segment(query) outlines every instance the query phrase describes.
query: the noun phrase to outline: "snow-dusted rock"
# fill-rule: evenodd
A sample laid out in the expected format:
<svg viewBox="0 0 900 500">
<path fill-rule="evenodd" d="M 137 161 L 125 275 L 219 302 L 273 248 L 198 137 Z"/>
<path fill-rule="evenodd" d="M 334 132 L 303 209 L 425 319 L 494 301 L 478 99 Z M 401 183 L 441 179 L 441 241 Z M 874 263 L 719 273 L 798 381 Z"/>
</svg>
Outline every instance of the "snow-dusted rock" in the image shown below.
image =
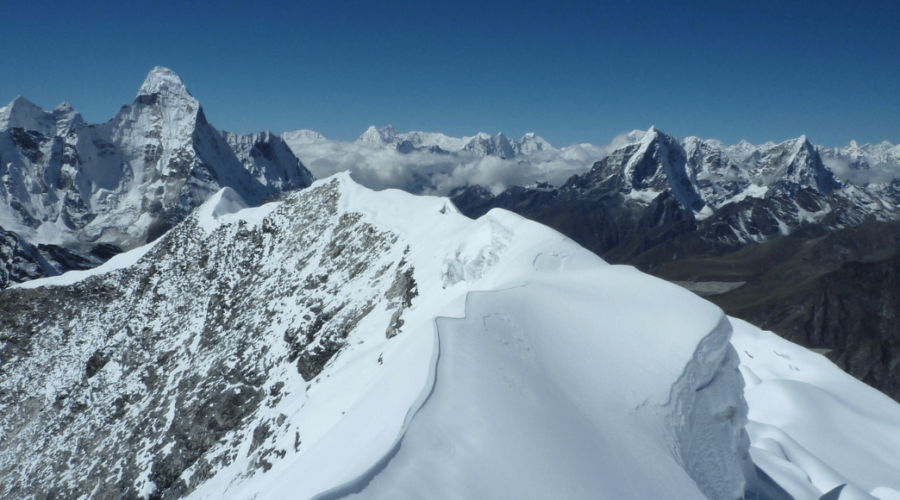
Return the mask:
<svg viewBox="0 0 900 500">
<path fill-rule="evenodd" d="M 279 137 L 266 133 L 247 136 L 220 133 L 208 123 L 200 105 L 175 72 L 158 66 L 148 74 L 133 103 L 123 107 L 111 121 L 100 125 L 87 125 L 67 103 L 48 113 L 20 97 L 0 111 L 0 226 L 32 245 L 55 245 L 88 259 L 98 245 L 125 250 L 142 245 L 165 232 L 222 187 L 231 187 L 252 205 L 281 192 L 308 186 L 313 178 Z M 51 275 L 67 269 L 44 252 L 38 262 L 44 275 Z"/>
<path fill-rule="evenodd" d="M 32 499 L 51 491 L 66 497 L 309 498 L 434 496 L 546 498 L 740 498 L 755 474 L 747 459 L 746 412 L 727 320 L 718 309 L 682 289 L 621 266 L 611 266 L 554 231 L 501 210 L 474 221 L 460 215 L 448 200 L 364 189 L 344 174 L 257 208 L 246 208 L 235 190 L 223 189 L 155 244 L 127 252 L 92 272 L 29 282 L 0 292 L 0 307 L 13 313 L 0 317 L 0 495 Z M 466 271 L 447 280 L 453 261 Z"/>
</svg>

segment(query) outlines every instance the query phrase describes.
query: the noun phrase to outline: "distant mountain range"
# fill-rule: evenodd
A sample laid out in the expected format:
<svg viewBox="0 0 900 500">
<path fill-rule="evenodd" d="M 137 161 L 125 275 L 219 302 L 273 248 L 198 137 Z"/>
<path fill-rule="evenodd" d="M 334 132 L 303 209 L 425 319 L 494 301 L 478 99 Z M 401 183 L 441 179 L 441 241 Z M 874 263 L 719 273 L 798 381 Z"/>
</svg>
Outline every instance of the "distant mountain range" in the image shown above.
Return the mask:
<svg viewBox="0 0 900 500">
<path fill-rule="evenodd" d="M 838 180 L 819 151 L 804 137 L 778 144 L 724 146 L 716 142 L 690 138 L 680 141 L 653 128 L 629 135 L 632 142 L 594 164 L 589 172 L 574 176 L 561 186 L 513 186 L 496 195 L 479 185 L 462 188 L 451 194 L 454 202 L 464 214 L 476 218 L 494 208 L 505 208 L 555 228 L 612 263 L 631 264 L 651 274 L 675 281 L 700 292 L 731 314 L 772 330 L 807 347 L 821 349 L 842 368 L 900 401 L 900 326 L 891 319 L 900 316 L 900 295 L 895 292 L 900 229 L 900 180 L 862 185 Z M 856 155 L 851 170 L 885 169 L 889 153 L 877 157 Z M 847 159 L 863 147 L 829 151 L 829 161 Z M 891 152 L 896 149 L 882 144 L 878 150 Z"/>
</svg>

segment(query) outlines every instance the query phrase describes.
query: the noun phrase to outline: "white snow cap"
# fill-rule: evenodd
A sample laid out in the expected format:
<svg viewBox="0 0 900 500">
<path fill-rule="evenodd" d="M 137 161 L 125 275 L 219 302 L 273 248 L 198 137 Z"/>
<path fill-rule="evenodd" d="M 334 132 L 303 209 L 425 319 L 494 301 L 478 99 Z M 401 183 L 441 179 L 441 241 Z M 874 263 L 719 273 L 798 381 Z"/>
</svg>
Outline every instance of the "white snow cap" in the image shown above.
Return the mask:
<svg viewBox="0 0 900 500">
<path fill-rule="evenodd" d="M 0 108 L 0 130 L 5 130 L 11 128 L 23 128 L 27 130 L 39 132 L 46 135 L 66 135 L 72 126 L 85 122 L 80 114 L 67 102 L 61 104 L 50 113 L 21 96 L 19 96 L 4 107 Z"/>
<path fill-rule="evenodd" d="M 144 95 L 151 95 L 159 93 L 177 95 L 185 95 L 193 97 L 181 79 L 175 72 L 168 68 L 160 66 L 156 66 L 150 72 L 138 92 L 138 97 Z"/>
<path fill-rule="evenodd" d="M 6 106 L 0 109 L 0 130 L 16 127 L 21 127 L 30 130 L 41 130 L 41 127 L 35 125 L 35 122 L 45 119 L 46 111 L 32 103 L 27 99 L 22 96 L 19 96 Z"/>
</svg>

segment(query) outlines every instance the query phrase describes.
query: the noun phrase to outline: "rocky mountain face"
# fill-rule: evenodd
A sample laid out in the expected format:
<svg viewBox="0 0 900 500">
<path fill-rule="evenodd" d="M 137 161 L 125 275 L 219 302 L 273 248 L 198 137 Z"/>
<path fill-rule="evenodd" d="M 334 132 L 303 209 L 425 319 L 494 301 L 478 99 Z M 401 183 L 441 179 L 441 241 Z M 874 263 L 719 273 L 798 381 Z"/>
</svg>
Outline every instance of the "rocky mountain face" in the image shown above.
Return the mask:
<svg viewBox="0 0 900 500">
<path fill-rule="evenodd" d="M 275 194 L 308 186 L 313 178 L 280 138 L 267 133 L 244 136 L 221 133 L 209 124 L 200 105 L 173 71 L 159 67 L 150 72 L 133 103 L 124 106 L 110 122 L 90 126 L 66 103 L 48 113 L 20 97 L 0 110 L 0 226 L 22 245 L 12 245 L 10 237 L 4 238 L 4 248 L 21 256 L 17 261 L 0 263 L 0 287 L 26 276 L 54 275 L 67 270 L 95 267 L 111 254 L 139 246 L 160 236 L 222 187 L 229 186 L 254 205 Z"/>
<path fill-rule="evenodd" d="M 287 435 L 294 444 L 291 454 L 305 447 L 306 433 L 287 423 L 282 402 L 299 398 L 365 317 L 379 324 L 382 340 L 394 336 L 402 324 L 401 313 L 417 295 L 412 266 L 403 260 L 404 250 L 397 236 L 364 222 L 359 214 L 338 212 L 339 191 L 336 182 L 278 205 L 265 205 L 253 216 L 262 223 L 234 220 L 213 231 L 210 220 L 226 221 L 231 208 L 244 206 L 234 191 L 227 191 L 159 240 L 137 265 L 66 286 L 6 289 L 0 296 L 2 343 L 0 350 L 0 496 L 7 498 L 78 498 L 89 493 L 94 498 L 179 498 L 236 460 L 238 452 L 252 456 L 252 466 L 240 473 L 249 476 L 267 471 L 286 451 L 269 445 L 273 435 Z"/>
<path fill-rule="evenodd" d="M 570 212 L 570 218 L 610 218 L 610 223 L 599 227 L 588 222 L 571 221 L 573 227 L 584 226 L 582 235 L 571 233 L 576 239 L 604 257 L 622 244 L 641 247 L 640 255 L 657 245 L 651 241 L 634 242 L 649 239 L 674 222 L 680 222 L 693 240 L 695 235 L 711 253 L 733 250 L 747 244 L 763 242 L 799 231 L 827 231 L 857 225 L 867 220 L 896 220 L 899 216 L 897 190 L 898 182 L 864 186 L 838 181 L 805 136 L 787 142 L 754 147 L 747 144 L 724 148 L 721 143 L 690 137 L 682 142 L 652 127 L 648 132 L 634 131 L 626 138 L 631 141 L 596 163 L 588 173 L 574 176 L 560 187 L 545 186 L 511 187 L 497 196 L 478 186 L 457 190 L 452 197 L 464 213 L 475 217 L 497 206 L 549 222 L 556 213 Z M 561 208 L 574 205 L 601 205 L 615 216 L 587 214 L 590 210 Z M 644 267 L 662 263 L 649 258 Z"/>
<path fill-rule="evenodd" d="M 779 144 L 724 146 L 716 141 L 705 141 L 692 137 L 680 141 L 653 128 L 646 132 L 635 131 L 626 138 L 628 143 L 596 163 L 588 173 L 574 176 L 562 186 L 511 187 L 497 196 L 478 186 L 455 191 L 452 199 L 463 213 L 475 218 L 495 207 L 505 208 L 557 229 L 610 262 L 630 264 L 657 276 L 693 281 L 747 281 L 743 279 L 720 279 L 703 271 L 702 266 L 687 266 L 686 261 L 702 257 L 722 259 L 739 268 L 753 266 L 732 258 L 738 250 L 787 238 L 814 241 L 835 232 L 848 231 L 867 223 L 900 221 L 899 180 L 861 185 L 838 180 L 806 136 Z M 805 336 L 796 334 L 797 325 L 821 325 L 823 306 L 834 315 L 851 313 L 836 306 L 839 301 L 823 301 L 821 294 L 784 294 L 779 306 L 797 312 L 789 324 L 782 321 L 784 315 L 762 305 L 751 313 L 740 300 L 721 303 L 726 312 L 768 328 L 809 347 L 823 347 L 820 331 Z M 870 349 L 868 330 L 857 320 L 847 320 L 840 323 L 849 339 L 844 345 L 830 340 L 826 346 L 844 359 L 842 366 L 896 398 L 900 397 L 893 389 L 900 379 L 893 368 L 871 376 L 874 364 L 882 363 L 879 353 L 893 352 L 892 348 Z M 875 305 L 886 296 L 873 289 L 867 299 L 871 306 L 850 308 L 857 313 L 870 309 L 876 315 Z M 892 345 L 888 338 L 900 338 L 900 332 L 879 327 L 881 345 Z M 750 285 L 732 291 L 729 295 L 749 302 Z M 828 263 L 813 261 L 818 274 L 835 271 Z M 682 265 L 694 272 L 688 278 L 675 271 Z M 753 289 L 761 297 L 774 297 L 769 289 Z M 784 277 L 779 289 L 789 291 L 792 280 Z M 851 370 L 848 359 L 853 359 L 858 368 Z M 872 365 L 863 370 L 860 363 Z"/>
</svg>

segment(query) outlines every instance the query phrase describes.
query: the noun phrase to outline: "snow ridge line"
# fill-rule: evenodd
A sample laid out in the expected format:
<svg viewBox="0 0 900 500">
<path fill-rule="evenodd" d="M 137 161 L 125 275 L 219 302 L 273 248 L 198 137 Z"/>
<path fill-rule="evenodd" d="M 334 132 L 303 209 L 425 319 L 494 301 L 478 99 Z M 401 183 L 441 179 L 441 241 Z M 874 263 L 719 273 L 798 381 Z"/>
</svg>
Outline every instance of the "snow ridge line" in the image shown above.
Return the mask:
<svg viewBox="0 0 900 500">
<path fill-rule="evenodd" d="M 415 416 L 424 406 L 434 393 L 437 380 L 437 367 L 440 356 L 440 340 L 439 331 L 436 324 L 438 317 L 433 320 L 434 326 L 434 349 L 430 366 L 428 380 L 421 394 L 408 411 L 396 441 L 385 455 L 374 463 L 369 469 L 356 478 L 334 488 L 318 494 L 311 498 L 311 500 L 337 500 L 354 494 L 358 494 L 365 490 L 369 483 L 387 467 L 400 450 L 404 438 L 411 423 Z"/>
<path fill-rule="evenodd" d="M 526 286 L 526 282 L 497 290 L 471 291 L 466 292 L 465 301 L 465 314 L 460 318 L 437 316 L 432 320 L 435 343 L 426 386 L 419 397 L 408 412 L 396 442 L 384 456 L 378 460 L 366 471 L 356 478 L 334 488 L 318 494 L 309 500 L 338 500 L 364 491 L 374 478 L 384 471 L 392 460 L 399 452 L 410 425 L 415 417 L 433 395 L 437 385 L 437 374 L 441 351 L 440 344 L 441 339 L 438 321 L 445 319 L 466 319 L 469 314 L 469 302 L 473 293 L 495 293 Z"/>
</svg>

